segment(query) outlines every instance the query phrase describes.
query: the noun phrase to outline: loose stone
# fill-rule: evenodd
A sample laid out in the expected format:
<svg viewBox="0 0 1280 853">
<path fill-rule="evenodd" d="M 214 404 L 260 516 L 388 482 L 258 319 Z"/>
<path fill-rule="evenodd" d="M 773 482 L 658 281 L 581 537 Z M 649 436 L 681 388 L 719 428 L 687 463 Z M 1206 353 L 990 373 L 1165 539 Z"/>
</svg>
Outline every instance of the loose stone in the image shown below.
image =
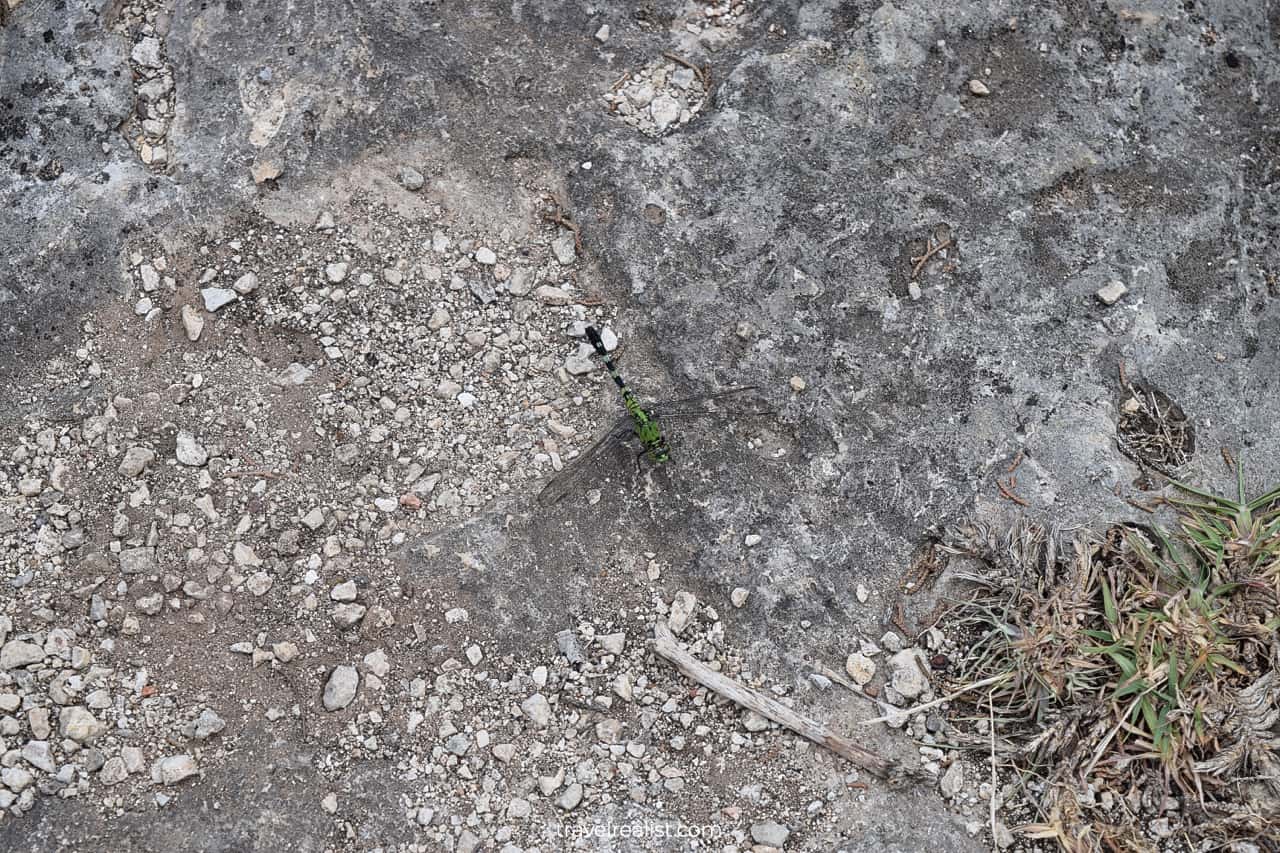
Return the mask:
<svg viewBox="0 0 1280 853">
<path fill-rule="evenodd" d="M 346 708 L 355 698 L 359 683 L 359 674 L 354 667 L 347 665 L 339 665 L 332 671 L 324 689 L 323 698 L 323 705 L 326 710 L 332 712 Z"/>
</svg>

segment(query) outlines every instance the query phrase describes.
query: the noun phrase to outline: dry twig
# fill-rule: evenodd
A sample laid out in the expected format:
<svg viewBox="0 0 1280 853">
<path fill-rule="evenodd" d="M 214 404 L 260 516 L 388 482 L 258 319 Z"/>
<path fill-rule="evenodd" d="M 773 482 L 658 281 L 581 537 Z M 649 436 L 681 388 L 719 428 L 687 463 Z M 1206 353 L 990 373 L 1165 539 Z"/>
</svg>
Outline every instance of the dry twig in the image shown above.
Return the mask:
<svg viewBox="0 0 1280 853">
<path fill-rule="evenodd" d="M 950 238 L 944 240 L 935 246 L 930 247 L 930 240 L 926 237 L 926 252 L 921 256 L 911 258 L 915 265 L 912 272 L 911 280 L 916 280 L 924 266 L 931 257 L 937 253 L 951 246 L 952 242 Z"/>
<path fill-rule="evenodd" d="M 906 709 L 895 709 L 893 714 L 862 721 L 861 725 L 868 725 L 887 721 L 904 715 L 912 716 L 951 701 L 968 692 L 998 683 L 1009 678 L 1008 673 L 1001 673 L 968 685 L 943 697 Z"/>
<path fill-rule="evenodd" d="M 703 87 L 704 91 L 704 98 L 708 96 L 710 91 L 710 82 L 709 73 L 705 67 L 700 67 L 693 63 L 671 52 L 665 52 L 661 55 L 670 60 L 686 67 L 694 71 Z"/>
<path fill-rule="evenodd" d="M 899 590 L 907 595 L 913 595 L 930 587 L 946 566 L 945 555 L 934 542 L 928 542 L 917 554 L 911 565 L 899 580 Z"/>
<path fill-rule="evenodd" d="M 1030 506 L 1028 502 L 1019 496 L 1012 492 L 1012 488 L 1016 485 L 1016 481 L 1012 477 L 1008 486 L 1007 486 L 997 477 L 996 484 L 999 492 L 1001 496 L 1024 507 Z"/>
<path fill-rule="evenodd" d="M 993 700 L 992 695 L 988 693 L 990 748 L 990 782 L 991 788 L 989 800 L 989 811 L 990 829 L 993 843 L 995 843 L 996 833 L 997 794 L 999 790 L 997 775 L 995 740 L 995 722 Z"/>
<path fill-rule="evenodd" d="M 659 621 L 655 627 L 655 652 L 671 663 L 685 675 L 699 684 L 742 707 L 753 711 L 834 752 L 881 779 L 894 784 L 907 778 L 908 771 L 895 762 L 877 755 L 838 735 L 822 724 L 795 711 L 770 697 L 712 669 L 681 648 L 665 622 Z"/>
<path fill-rule="evenodd" d="M 1131 498 L 1124 498 L 1125 502 L 1139 510 L 1149 514 L 1154 514 L 1157 508 L 1156 505 L 1150 505 L 1144 504 Z"/>
<path fill-rule="evenodd" d="M 549 193 L 545 196 L 551 203 L 551 209 L 543 211 L 543 219 L 574 232 L 575 248 L 579 255 L 584 255 L 580 226 L 564 213 L 565 208 L 554 194 Z"/>
</svg>

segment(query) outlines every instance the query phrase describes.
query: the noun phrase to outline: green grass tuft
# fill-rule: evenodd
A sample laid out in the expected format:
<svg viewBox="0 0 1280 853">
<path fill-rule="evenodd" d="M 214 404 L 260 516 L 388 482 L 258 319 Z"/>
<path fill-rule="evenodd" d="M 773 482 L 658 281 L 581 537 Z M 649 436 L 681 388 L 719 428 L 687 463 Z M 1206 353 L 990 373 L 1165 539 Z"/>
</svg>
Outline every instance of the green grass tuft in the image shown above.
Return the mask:
<svg viewBox="0 0 1280 853">
<path fill-rule="evenodd" d="M 1181 817 L 1221 841 L 1227 806 L 1246 803 L 1255 814 L 1258 790 L 1268 790 L 1273 804 L 1280 795 L 1280 740 L 1270 730 L 1280 712 L 1280 615 L 1280 487 L 1250 500 L 1245 496 L 1243 470 L 1237 469 L 1237 497 L 1227 498 L 1176 482 L 1183 495 L 1166 501 L 1177 513 L 1173 528 L 1113 526 L 1100 539 L 1075 541 L 1075 560 L 1044 559 L 1053 547 L 1029 555 L 1025 549 L 957 546 L 952 550 L 985 559 L 975 595 L 955 608 L 949 618 L 951 629 L 974 639 L 955 676 L 957 689 L 1003 674 L 989 689 L 968 694 L 976 719 L 989 707 L 1005 742 L 1019 745 L 1011 760 L 1025 778 L 1040 778 L 1039 820 L 1024 828 L 1028 838 L 1057 838 L 1064 849 L 1088 850 L 1141 844 L 1127 828 L 1138 815 L 1117 813 L 1114 804 L 1153 783 L 1199 804 Z M 1236 835 L 1280 843 L 1280 828 Z M 1045 538 L 1042 530 L 1028 534 L 1029 525 L 1006 541 L 1024 543 Z M 1095 806 L 1094 793 L 1113 791 L 1110 810 Z M 1263 820 L 1261 826 L 1279 827 L 1280 822 Z"/>
</svg>

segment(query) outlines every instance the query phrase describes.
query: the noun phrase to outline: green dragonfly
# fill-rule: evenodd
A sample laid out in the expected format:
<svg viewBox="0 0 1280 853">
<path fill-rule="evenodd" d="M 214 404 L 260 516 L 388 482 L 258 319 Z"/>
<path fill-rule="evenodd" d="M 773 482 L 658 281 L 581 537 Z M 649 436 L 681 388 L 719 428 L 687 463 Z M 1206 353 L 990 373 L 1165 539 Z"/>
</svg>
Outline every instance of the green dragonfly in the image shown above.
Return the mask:
<svg viewBox="0 0 1280 853">
<path fill-rule="evenodd" d="M 592 462 L 616 448 L 637 439 L 641 447 L 636 456 L 637 463 L 645 455 L 655 464 L 667 463 L 671 458 L 671 450 L 660 422 L 716 414 L 716 410 L 707 407 L 707 403 L 753 390 L 756 386 L 741 386 L 714 393 L 698 395 L 665 402 L 651 408 L 645 408 L 626 383 L 594 326 L 586 326 L 585 334 L 620 391 L 626 412 L 593 444 L 572 461 L 570 465 L 545 485 L 537 498 L 542 505 L 551 505 L 560 501 L 588 476 L 597 473 Z"/>
</svg>

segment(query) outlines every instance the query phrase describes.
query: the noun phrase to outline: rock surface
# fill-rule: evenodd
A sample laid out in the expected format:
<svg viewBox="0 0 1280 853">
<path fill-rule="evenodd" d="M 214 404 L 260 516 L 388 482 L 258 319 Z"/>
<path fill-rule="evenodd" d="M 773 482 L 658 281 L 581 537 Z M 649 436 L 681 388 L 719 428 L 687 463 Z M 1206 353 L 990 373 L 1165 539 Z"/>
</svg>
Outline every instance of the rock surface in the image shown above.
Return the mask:
<svg viewBox="0 0 1280 853">
<path fill-rule="evenodd" d="M 1184 476 L 1202 486 L 1227 486 L 1215 448 L 1249 446 L 1249 490 L 1280 480 L 1276 272 L 1273 128 L 1280 70 L 1266 4 L 1153 2 L 1136 12 L 1098 4 L 1028 14 L 1005 3 L 620 4 L 316 4 L 303 15 L 270 15 L 253 3 L 14 4 L 0 34 L 5 91 L 0 108 L 0 226 L 9 252 L 0 295 L 0 673 L 0 848 L 275 849 L 548 849 L 535 827 L 717 823 L 738 847 L 978 850 L 1013 844 L 1011 815 L 989 840 L 984 800 L 943 752 L 945 721 L 921 714 L 858 728 L 856 715 L 912 706 L 934 689 L 918 664 L 955 653 L 921 639 L 933 601 L 897 592 L 929 530 L 972 516 L 996 527 L 1023 510 L 1066 527 L 1140 521 L 1142 470 L 1116 447 L 1119 363 L 1185 408 L 1197 435 Z M 885 789 L 765 721 L 718 702 L 651 655 L 652 629 L 665 618 L 694 655 L 930 775 L 910 793 Z M 543 506 L 535 495 L 621 415 L 615 390 L 582 332 L 597 324 L 643 403 L 753 385 L 755 398 L 692 404 L 665 423 L 672 461 L 659 467 L 607 446 L 563 500 Z M 1017 505 L 996 488 L 1017 458 Z M 846 679 L 877 695 L 874 707 L 835 682 Z"/>
</svg>

